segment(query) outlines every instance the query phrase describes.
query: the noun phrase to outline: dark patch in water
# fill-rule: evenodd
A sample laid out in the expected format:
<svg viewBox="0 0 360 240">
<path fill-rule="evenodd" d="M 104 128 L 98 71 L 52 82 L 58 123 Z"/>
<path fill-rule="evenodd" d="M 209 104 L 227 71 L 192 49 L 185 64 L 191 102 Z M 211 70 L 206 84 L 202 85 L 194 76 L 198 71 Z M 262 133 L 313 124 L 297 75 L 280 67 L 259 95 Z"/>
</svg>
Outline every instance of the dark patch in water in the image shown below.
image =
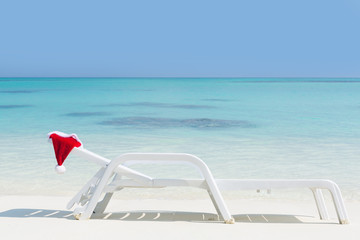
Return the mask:
<svg viewBox="0 0 360 240">
<path fill-rule="evenodd" d="M 187 119 L 181 120 L 181 123 L 185 126 L 199 128 L 211 128 L 236 127 L 250 127 L 251 125 L 249 122 L 245 121 L 230 120 L 210 119 L 206 118 L 202 118 L 200 119 Z"/>
<path fill-rule="evenodd" d="M 65 116 L 74 117 L 86 117 L 97 116 L 101 116 L 110 115 L 110 113 L 104 112 L 75 112 L 71 113 L 65 114 Z"/>
<path fill-rule="evenodd" d="M 123 91 L 127 92 L 131 91 L 136 92 L 153 92 L 156 90 L 154 89 L 102 89 L 102 91 L 106 91 L 121 92 L 125 92 Z"/>
<path fill-rule="evenodd" d="M 130 107 L 145 107 L 164 108 L 172 108 L 191 109 L 210 109 L 215 108 L 214 106 L 206 105 L 200 105 L 182 104 L 172 104 L 162 103 L 144 102 L 140 102 L 136 103 L 120 104 L 109 104 L 105 106 L 111 106 Z"/>
<path fill-rule="evenodd" d="M 189 119 L 182 119 L 160 118 L 138 117 L 127 117 L 123 118 L 118 118 L 101 122 L 99 123 L 103 125 L 120 126 L 132 126 L 148 128 L 151 127 L 158 127 L 165 128 L 180 127 L 203 128 L 221 128 L 238 127 L 247 128 L 254 127 L 254 125 L 246 121 L 231 120 L 211 119 L 207 118 Z"/>
<path fill-rule="evenodd" d="M 0 92 L 1 93 L 7 93 L 14 94 L 31 93 L 40 92 L 36 90 L 3 90 L 1 91 Z"/>
<path fill-rule="evenodd" d="M 0 105 L 0 109 L 7 109 L 22 108 L 33 107 L 33 105 Z"/>
<path fill-rule="evenodd" d="M 223 99 L 203 99 L 201 100 L 206 101 L 221 102 L 228 102 L 231 100 Z"/>
</svg>

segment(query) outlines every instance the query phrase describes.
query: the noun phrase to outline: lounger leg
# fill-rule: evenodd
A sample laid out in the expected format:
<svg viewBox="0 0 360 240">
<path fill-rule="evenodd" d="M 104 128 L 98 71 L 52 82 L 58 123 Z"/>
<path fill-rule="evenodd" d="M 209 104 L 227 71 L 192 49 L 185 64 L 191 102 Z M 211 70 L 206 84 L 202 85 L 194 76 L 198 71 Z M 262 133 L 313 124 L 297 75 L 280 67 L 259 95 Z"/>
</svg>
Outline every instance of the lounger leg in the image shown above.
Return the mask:
<svg viewBox="0 0 360 240">
<path fill-rule="evenodd" d="M 96 185 L 96 184 L 100 178 L 103 174 L 105 170 L 105 168 L 101 168 L 84 186 L 83 187 L 69 202 L 67 205 L 67 209 L 71 209 L 74 205 L 75 203 L 79 203 L 83 195 L 84 194 L 88 191 L 91 186 L 92 185 Z"/>
<path fill-rule="evenodd" d="M 104 212 L 107 206 L 113 195 L 113 192 L 109 192 L 107 193 L 106 193 L 102 201 L 98 202 L 94 210 L 94 214 L 100 214 Z M 112 182 L 122 179 L 122 176 L 118 174 L 116 174 Z M 119 189 L 116 190 L 119 191 L 123 189 L 124 188 L 121 188 Z"/>
<path fill-rule="evenodd" d="M 108 166 L 103 175 L 101 179 L 97 185 L 92 196 L 91 197 L 88 203 L 85 207 L 84 212 L 79 216 L 79 220 L 85 220 L 90 218 L 98 202 L 107 183 L 111 177 L 114 173 L 113 172 L 114 166 L 111 168 Z"/>
<path fill-rule="evenodd" d="M 214 186 L 214 182 L 210 182 L 207 178 L 208 187 L 208 191 L 211 199 L 220 217 L 221 216 L 223 218 L 226 224 L 231 224 L 235 223 L 235 221 L 233 217 L 230 214 L 227 208 L 221 195 L 219 190 L 215 184 Z"/>
<path fill-rule="evenodd" d="M 113 192 L 108 192 L 110 193 L 106 193 L 102 201 L 98 202 L 98 203 L 95 208 L 93 212 L 95 214 L 100 214 L 104 212 L 107 206 L 113 195 Z"/>
<path fill-rule="evenodd" d="M 209 190 L 207 191 L 214 206 L 219 217 L 222 217 L 222 215 L 216 202 L 211 192 Z"/>
<path fill-rule="evenodd" d="M 348 224 L 349 222 L 349 221 L 346 209 L 344 203 L 339 187 L 334 183 L 333 183 L 328 189 L 331 193 L 335 207 L 337 213 L 338 219 L 340 224 Z"/>
<path fill-rule="evenodd" d="M 314 188 L 310 189 L 312 190 L 315 200 L 317 207 L 319 213 L 320 219 L 324 220 L 328 220 L 329 218 L 328 212 L 326 207 L 323 195 L 321 189 Z"/>
</svg>

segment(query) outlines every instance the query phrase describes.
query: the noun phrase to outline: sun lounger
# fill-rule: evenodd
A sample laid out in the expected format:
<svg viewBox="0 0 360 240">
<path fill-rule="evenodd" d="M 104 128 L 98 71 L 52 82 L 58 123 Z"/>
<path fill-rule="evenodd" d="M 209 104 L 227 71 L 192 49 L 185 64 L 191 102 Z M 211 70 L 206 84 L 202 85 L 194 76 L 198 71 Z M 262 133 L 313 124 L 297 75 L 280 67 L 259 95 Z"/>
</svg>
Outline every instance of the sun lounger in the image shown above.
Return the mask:
<svg viewBox="0 0 360 240">
<path fill-rule="evenodd" d="M 53 141 L 55 151 L 59 166 L 57 166 L 59 172 L 64 172 L 62 165 L 66 157 L 70 152 L 97 164 L 101 166 L 98 171 L 68 203 L 67 208 L 70 209 L 75 205 L 74 215 L 77 219 L 82 220 L 88 219 L 94 214 L 99 214 L 104 212 L 114 192 L 126 188 L 158 188 L 180 186 L 186 186 L 204 189 L 207 191 L 219 216 L 223 219 L 225 223 L 235 223 L 227 207 L 221 194 L 220 190 L 236 190 L 286 188 L 308 188 L 312 190 L 320 217 L 325 220 L 329 218 L 328 213 L 322 193 L 321 189 L 327 189 L 331 194 L 340 224 L 345 224 L 349 222 L 341 193 L 338 186 L 333 182 L 329 180 L 287 180 L 283 179 L 277 180 L 266 180 L 251 179 L 247 180 L 233 179 L 214 179 L 207 165 L 200 159 L 194 155 L 179 153 L 131 153 L 123 154 L 112 160 L 107 159 L 85 149 L 75 134 L 69 135 L 58 132 L 53 132 L 48 135 Z M 162 164 L 186 164 L 192 166 L 201 172 L 202 179 L 160 179 L 151 177 L 129 168 L 128 166 L 135 163 L 140 164 L 151 164 L 158 161 Z M 65 144 L 64 150 L 58 149 Z M 65 139 L 66 143 L 61 143 Z"/>
</svg>

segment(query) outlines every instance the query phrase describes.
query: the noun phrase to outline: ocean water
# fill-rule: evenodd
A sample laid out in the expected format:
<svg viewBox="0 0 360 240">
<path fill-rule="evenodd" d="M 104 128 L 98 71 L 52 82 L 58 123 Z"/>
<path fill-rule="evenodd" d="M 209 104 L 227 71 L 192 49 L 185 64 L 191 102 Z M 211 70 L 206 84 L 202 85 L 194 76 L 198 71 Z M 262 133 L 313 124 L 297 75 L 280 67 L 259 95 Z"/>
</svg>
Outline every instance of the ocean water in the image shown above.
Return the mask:
<svg viewBox="0 0 360 240">
<path fill-rule="evenodd" d="M 0 86 L 0 194 L 53 195 L 72 195 L 97 171 L 97 166 L 83 159 L 70 155 L 65 164 L 67 171 L 64 175 L 58 175 L 53 171 L 56 163 L 51 144 L 47 143 L 47 133 L 54 130 L 77 134 L 87 149 L 109 158 L 128 152 L 181 152 L 194 154 L 206 162 L 216 178 L 327 178 L 338 183 L 346 199 L 360 201 L 360 79 L 171 79 L 100 79 L 41 78 L 11 79 L 1 78 Z M 207 195 L 201 191 L 178 188 L 155 190 L 141 189 L 129 190 L 119 193 L 118 197 L 202 197 Z M 151 165 L 133 167 L 149 175 L 161 177 L 198 177 L 198 172 L 185 166 L 169 166 Z M 269 197 L 265 194 L 245 192 L 225 193 L 226 197 Z M 286 196 L 304 199 L 311 196 L 309 191 L 290 191 Z M 272 193 L 282 195 L 282 191 Z"/>
</svg>

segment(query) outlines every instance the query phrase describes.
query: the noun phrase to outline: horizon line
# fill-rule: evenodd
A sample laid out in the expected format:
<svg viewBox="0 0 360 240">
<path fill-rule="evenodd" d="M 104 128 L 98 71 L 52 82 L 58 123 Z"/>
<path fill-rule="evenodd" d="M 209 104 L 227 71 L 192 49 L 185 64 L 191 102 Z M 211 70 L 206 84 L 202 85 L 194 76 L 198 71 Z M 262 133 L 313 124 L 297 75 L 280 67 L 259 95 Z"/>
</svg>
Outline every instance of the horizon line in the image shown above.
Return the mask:
<svg viewBox="0 0 360 240">
<path fill-rule="evenodd" d="M 119 77 L 108 77 L 104 76 L 92 77 L 85 77 L 87 76 L 81 77 L 74 77 L 70 76 L 64 77 L 55 77 L 51 76 L 39 77 L 1 77 L 0 75 L 0 79 L 7 79 L 5 78 L 16 79 L 37 78 L 55 78 L 60 79 L 71 78 L 80 79 L 89 78 L 93 79 L 97 78 L 116 79 L 257 79 L 261 78 L 266 79 L 360 79 L 360 76 L 356 77 L 123 77 L 125 76 Z"/>
</svg>

